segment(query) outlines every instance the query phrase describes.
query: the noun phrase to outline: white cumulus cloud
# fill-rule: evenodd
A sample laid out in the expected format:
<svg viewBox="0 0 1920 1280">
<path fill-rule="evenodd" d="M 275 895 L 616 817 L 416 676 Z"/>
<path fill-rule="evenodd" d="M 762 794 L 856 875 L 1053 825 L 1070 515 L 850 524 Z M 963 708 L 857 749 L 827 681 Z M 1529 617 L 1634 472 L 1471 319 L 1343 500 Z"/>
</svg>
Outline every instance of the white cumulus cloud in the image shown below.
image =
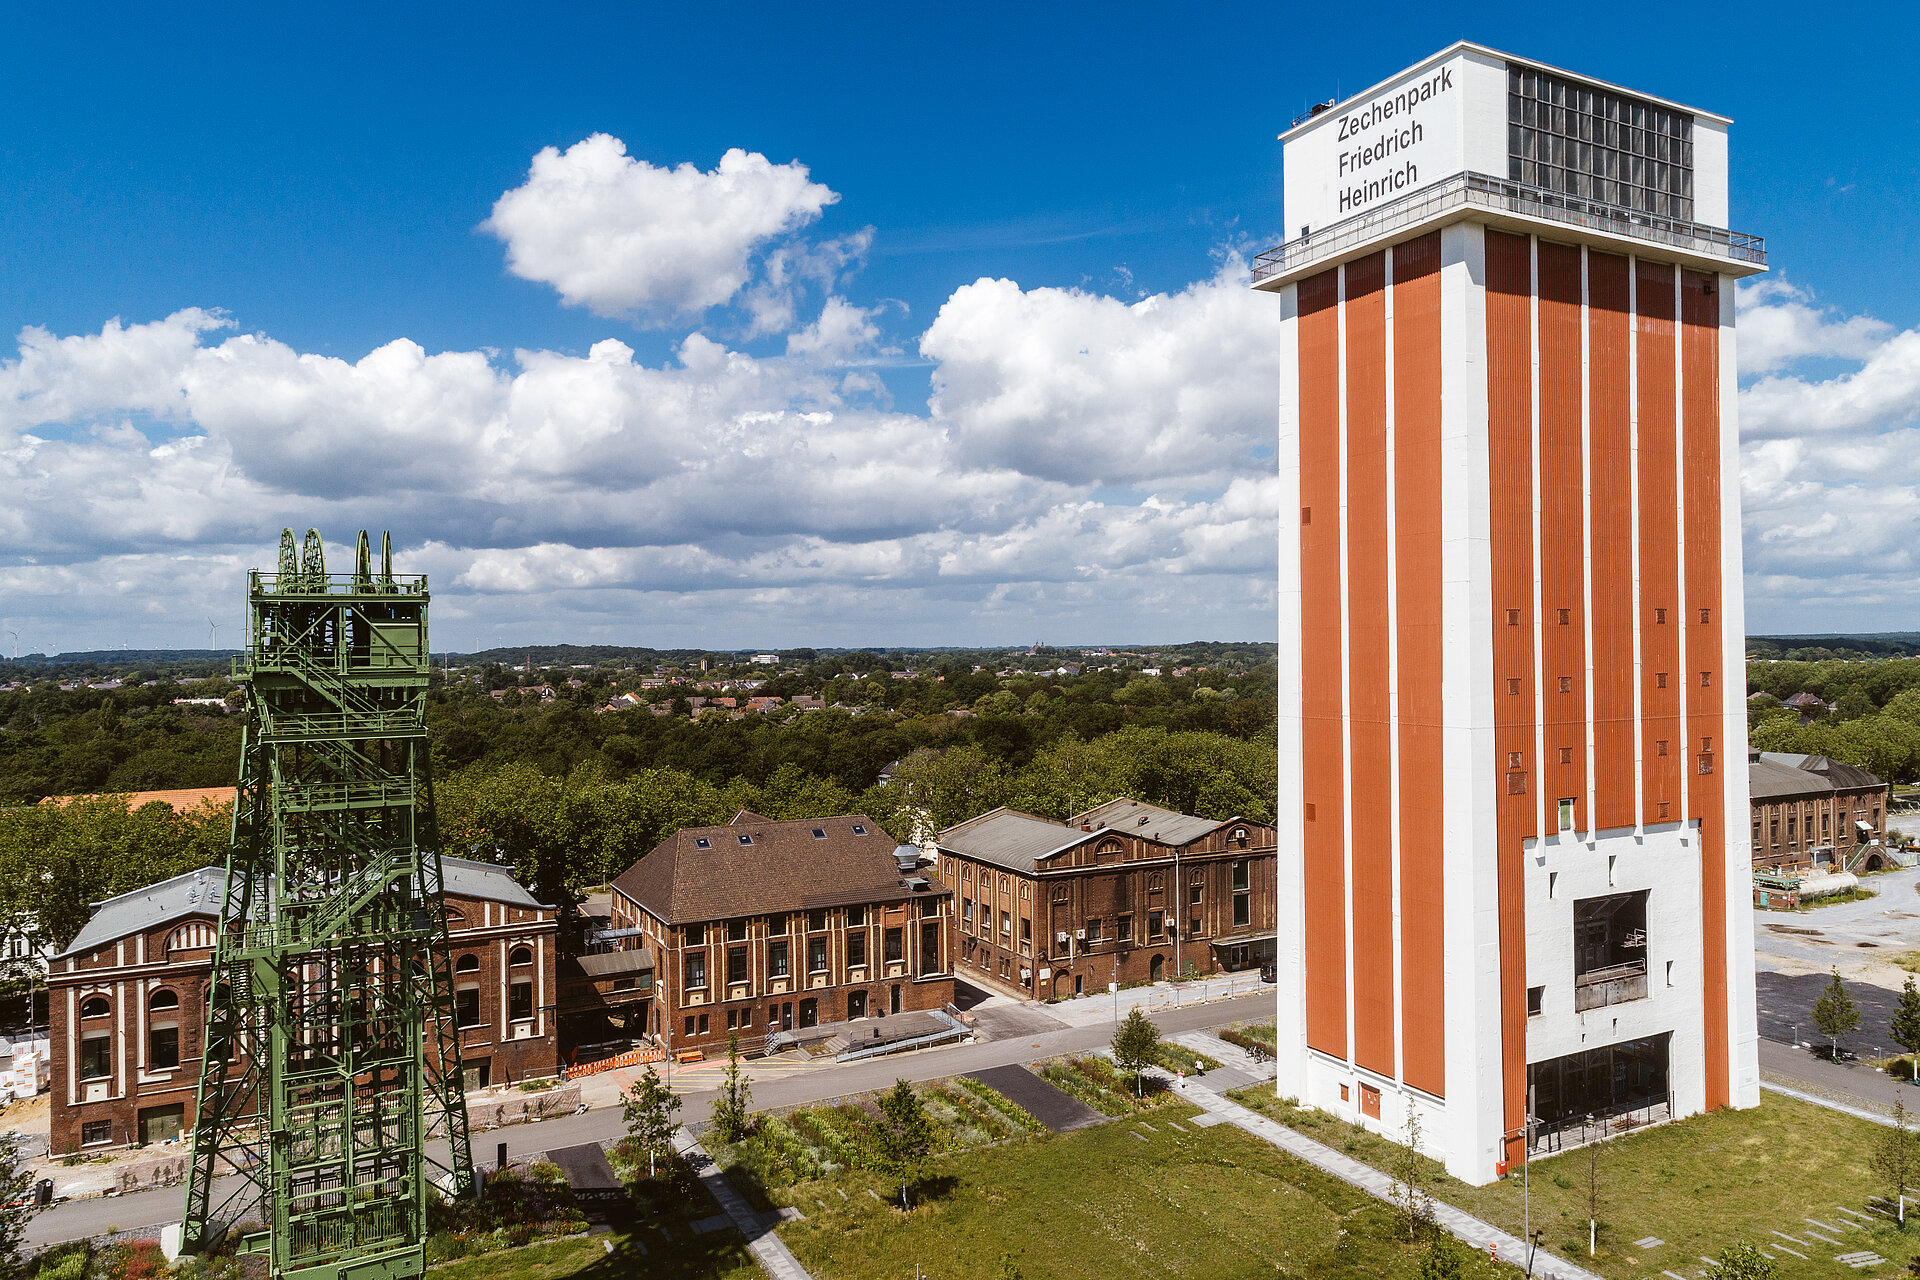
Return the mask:
<svg viewBox="0 0 1920 1280">
<path fill-rule="evenodd" d="M 817 219 L 839 197 L 797 162 L 777 165 L 758 153 L 729 149 L 714 169 L 704 171 L 687 162 L 668 169 L 629 156 L 621 139 L 596 133 L 563 151 L 547 146 L 534 157 L 526 182 L 500 196 L 483 227 L 506 243 L 508 269 L 519 277 L 551 285 L 568 305 L 584 306 L 600 315 L 663 323 L 727 304 L 748 285 L 754 253 Z"/>
<path fill-rule="evenodd" d="M 1277 429 L 1279 310 L 1274 299 L 1247 289 L 1243 264 L 1234 257 L 1211 277 L 1174 294 L 1158 294 L 1133 303 L 1075 289 L 1023 289 L 1008 279 L 984 279 L 955 291 L 921 339 L 920 351 L 937 364 L 932 412 L 952 432 L 962 458 L 996 460 L 1026 473 L 1070 484 L 1221 483 L 1230 475 L 1270 470 Z"/>
</svg>

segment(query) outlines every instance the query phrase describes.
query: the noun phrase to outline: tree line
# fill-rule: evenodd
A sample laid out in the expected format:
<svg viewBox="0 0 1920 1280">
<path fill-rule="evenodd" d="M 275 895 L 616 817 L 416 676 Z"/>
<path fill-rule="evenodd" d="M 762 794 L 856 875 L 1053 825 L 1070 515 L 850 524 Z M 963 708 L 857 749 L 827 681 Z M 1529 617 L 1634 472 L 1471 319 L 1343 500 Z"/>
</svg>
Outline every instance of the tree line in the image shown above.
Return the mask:
<svg viewBox="0 0 1920 1280">
<path fill-rule="evenodd" d="M 1748 717 L 1750 746 L 1756 750 L 1824 755 L 1865 769 L 1884 780 L 1903 783 L 1920 780 L 1920 658 L 1891 658 L 1866 661 L 1749 661 L 1748 666 Z M 1802 724 L 1802 714 L 1783 703 L 1797 693 L 1810 693 L 1830 706 Z"/>
<path fill-rule="evenodd" d="M 1277 760 L 1270 741 L 1249 742 L 1210 733 L 1135 726 L 1087 742 L 1070 736 L 1033 752 L 1022 765 L 973 743 L 910 752 L 888 779 L 857 790 L 786 760 L 760 780 L 738 774 L 717 782 L 684 769 L 665 767 L 615 771 L 596 758 L 550 773 L 529 759 L 474 766 L 438 777 L 433 809 L 445 853 L 508 865 L 543 902 L 575 902 L 585 888 L 617 876 L 679 828 L 724 823 L 743 807 L 777 820 L 863 812 L 904 842 L 1005 804 L 1060 819 L 1122 794 L 1209 817 L 1273 821 Z M 208 806 L 183 815 L 162 802 L 131 808 L 125 796 L 107 795 L 60 805 L 36 804 L 0 811 L 0 918 L 31 918 L 54 945 L 65 947 L 86 921 L 92 903 L 201 866 L 223 866 L 229 838 L 230 806 Z"/>
</svg>

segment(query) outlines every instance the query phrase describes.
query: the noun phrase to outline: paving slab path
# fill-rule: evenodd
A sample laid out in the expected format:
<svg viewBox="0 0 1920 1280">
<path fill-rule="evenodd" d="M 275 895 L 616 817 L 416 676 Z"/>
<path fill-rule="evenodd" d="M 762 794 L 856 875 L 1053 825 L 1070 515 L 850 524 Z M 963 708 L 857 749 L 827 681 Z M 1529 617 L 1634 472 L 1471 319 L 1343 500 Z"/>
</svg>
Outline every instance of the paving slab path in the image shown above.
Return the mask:
<svg viewBox="0 0 1920 1280">
<path fill-rule="evenodd" d="M 1230 1123 L 1383 1200 L 1393 1199 L 1393 1181 L 1389 1176 L 1224 1097 L 1200 1081 L 1188 1081 L 1182 1095 L 1193 1104 L 1202 1107 L 1216 1123 Z M 1517 1237 L 1437 1199 L 1430 1204 L 1436 1224 L 1482 1253 L 1493 1247 L 1499 1260 L 1525 1268 L 1529 1246 Z M 1591 1272 L 1541 1249 L 1534 1253 L 1533 1274 L 1553 1280 L 1602 1280 Z"/>
<path fill-rule="evenodd" d="M 812 1280 L 811 1275 L 775 1233 L 772 1225 L 779 1215 L 769 1214 L 764 1218 L 755 1212 L 688 1129 L 683 1126 L 676 1131 L 673 1145 L 739 1232 L 756 1261 L 772 1280 Z"/>
<path fill-rule="evenodd" d="M 1054 1133 L 1063 1133 L 1103 1123 L 1109 1118 L 1021 1066 L 1001 1066 L 969 1073 L 970 1077 L 994 1089 L 1033 1116 Z"/>
</svg>

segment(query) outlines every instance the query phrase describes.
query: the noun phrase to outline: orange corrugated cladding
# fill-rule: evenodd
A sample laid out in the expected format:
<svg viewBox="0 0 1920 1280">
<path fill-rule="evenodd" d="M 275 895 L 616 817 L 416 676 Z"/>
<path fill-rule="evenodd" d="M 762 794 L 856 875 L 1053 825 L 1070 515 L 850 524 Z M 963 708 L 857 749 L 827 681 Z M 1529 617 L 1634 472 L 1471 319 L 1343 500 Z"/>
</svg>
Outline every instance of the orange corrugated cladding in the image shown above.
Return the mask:
<svg viewBox="0 0 1920 1280">
<path fill-rule="evenodd" d="M 1557 825 L 1557 802 L 1564 797 L 1575 800 L 1574 829 L 1589 830 L 1586 794 L 1586 643 L 1583 439 L 1582 269 L 1580 248 L 1541 240 L 1537 245 L 1539 378 L 1539 509 L 1542 671 L 1545 732 L 1539 795 L 1549 807 L 1549 827 Z"/>
<path fill-rule="evenodd" d="M 1350 796 L 1376 795 L 1392 770 L 1391 689 L 1388 603 L 1387 454 L 1385 256 L 1376 252 L 1345 267 L 1348 652 Z M 1352 842 L 1352 957 L 1354 1062 L 1389 1078 L 1395 1077 L 1393 868 L 1390 832 Z"/>
<path fill-rule="evenodd" d="M 1394 451 L 1393 490 L 1399 765 L 1402 1079 L 1411 1086 L 1437 1096 L 1446 1093 L 1443 971 L 1444 841 L 1442 704 L 1441 407 L 1440 237 L 1436 231 L 1393 249 Z"/>
<path fill-rule="evenodd" d="M 1587 259 L 1590 477 L 1594 772 L 1593 827 L 1599 831 L 1627 827 L 1635 824 L 1632 553 L 1632 446 L 1628 259 L 1590 250 Z"/>
<path fill-rule="evenodd" d="M 1524 841 L 1537 835 L 1535 797 L 1528 781 L 1533 775 L 1535 673 L 1534 669 L 1532 431 L 1532 249 L 1527 238 L 1490 230 L 1486 234 L 1486 279 L 1490 514 L 1496 775 L 1500 780 L 1496 828 L 1503 1090 L 1504 1159 L 1516 1162 L 1524 1157 L 1523 1127 L 1526 1107 Z"/>
<path fill-rule="evenodd" d="M 1643 824 L 1680 820 L 1680 763 L 1685 751 L 1680 710 L 1679 630 L 1683 623 L 1678 596 L 1678 523 L 1677 516 L 1674 267 L 1636 262 L 1635 311 L 1639 446 L 1638 450 L 1641 655 Z"/>
<path fill-rule="evenodd" d="M 1341 626 L 1342 571 L 1340 519 L 1338 271 L 1328 271 L 1298 285 L 1301 584 L 1302 777 L 1304 805 L 1305 1026 L 1309 1046 L 1337 1058 L 1347 1058 L 1346 973 Z"/>
<path fill-rule="evenodd" d="M 1726 895 L 1722 777 L 1723 678 L 1744 679 L 1744 673 L 1721 671 L 1721 557 L 1719 347 L 1720 285 L 1714 276 L 1687 269 L 1681 279 L 1682 459 L 1686 545 L 1686 592 L 1688 739 L 1682 759 L 1688 762 L 1690 813 L 1698 822 L 1702 885 L 1706 1107 L 1726 1106 L 1730 1097 L 1726 938 L 1725 929 Z M 1745 767 L 1737 759 L 1728 767 Z"/>
</svg>

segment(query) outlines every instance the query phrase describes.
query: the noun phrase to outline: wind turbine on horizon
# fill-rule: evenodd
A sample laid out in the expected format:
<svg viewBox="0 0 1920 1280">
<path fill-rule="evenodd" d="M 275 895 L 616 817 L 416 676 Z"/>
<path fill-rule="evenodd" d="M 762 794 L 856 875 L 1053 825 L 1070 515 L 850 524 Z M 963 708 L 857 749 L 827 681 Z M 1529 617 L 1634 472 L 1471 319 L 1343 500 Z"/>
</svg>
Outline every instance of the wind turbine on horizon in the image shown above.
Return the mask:
<svg viewBox="0 0 1920 1280">
<path fill-rule="evenodd" d="M 218 636 L 219 624 L 209 615 L 208 619 L 211 635 L 211 648 L 217 652 L 218 646 L 217 638 Z"/>
</svg>

